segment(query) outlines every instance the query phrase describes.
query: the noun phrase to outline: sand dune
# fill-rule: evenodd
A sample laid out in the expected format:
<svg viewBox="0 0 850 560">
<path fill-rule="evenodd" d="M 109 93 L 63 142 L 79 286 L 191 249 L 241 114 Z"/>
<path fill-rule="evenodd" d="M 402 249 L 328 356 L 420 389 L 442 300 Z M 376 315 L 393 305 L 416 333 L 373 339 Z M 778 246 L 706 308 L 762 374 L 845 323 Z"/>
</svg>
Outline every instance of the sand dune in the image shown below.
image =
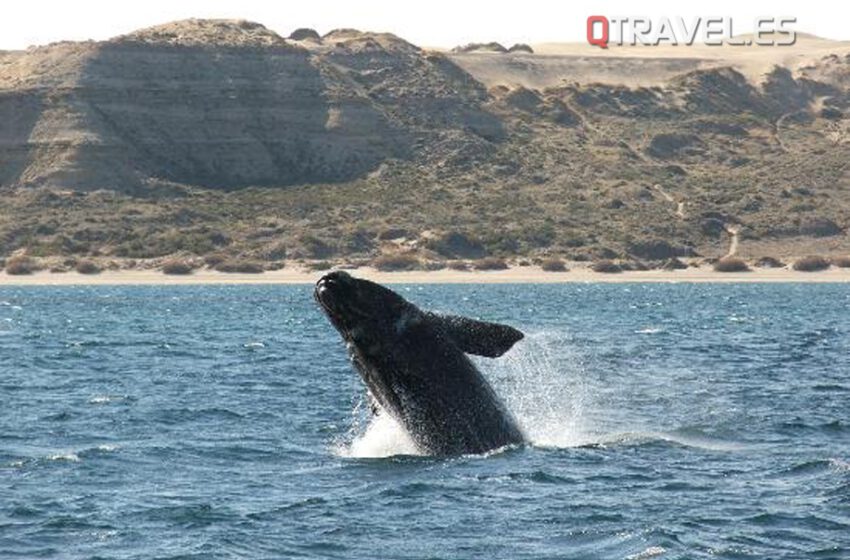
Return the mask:
<svg viewBox="0 0 850 560">
<path fill-rule="evenodd" d="M 677 74 L 693 70 L 724 66 L 734 67 L 756 84 L 760 82 L 763 75 L 779 64 L 795 71 L 830 54 L 844 55 L 850 53 L 850 42 L 830 40 L 800 33 L 794 46 L 709 46 L 697 43 L 691 46 L 676 46 L 612 45 L 606 50 L 584 43 L 545 43 L 532 45 L 535 54 L 458 53 L 450 55 L 452 59 L 475 77 L 489 86 L 502 85 L 518 85 L 538 89 L 569 83 L 604 83 L 635 87 L 660 85 Z M 752 39 L 752 36 L 737 36 L 736 41 Z"/>
</svg>

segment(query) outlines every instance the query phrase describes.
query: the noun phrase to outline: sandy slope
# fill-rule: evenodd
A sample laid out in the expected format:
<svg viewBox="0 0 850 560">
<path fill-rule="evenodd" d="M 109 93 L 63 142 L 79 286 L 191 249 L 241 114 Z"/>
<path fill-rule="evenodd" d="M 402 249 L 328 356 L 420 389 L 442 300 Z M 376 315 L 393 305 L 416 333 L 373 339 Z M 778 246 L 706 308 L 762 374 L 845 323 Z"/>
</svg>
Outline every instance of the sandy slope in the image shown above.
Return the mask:
<svg viewBox="0 0 850 560">
<path fill-rule="evenodd" d="M 845 55 L 850 52 L 850 42 L 830 40 L 799 33 L 797 41 L 793 46 L 707 46 L 698 42 L 691 46 L 674 46 L 612 45 L 606 50 L 584 43 L 545 43 L 532 45 L 535 55 L 519 54 L 505 55 L 489 53 L 451 54 L 452 59 L 478 79 L 489 86 L 502 85 L 520 85 L 533 88 L 541 88 L 567 83 L 602 83 L 623 85 L 632 87 L 660 85 L 673 76 L 692 70 L 724 66 L 734 67 L 756 84 L 760 82 L 764 74 L 777 65 L 795 70 L 819 60 L 829 54 Z M 748 36 L 740 36 L 736 40 L 744 40 Z"/>
</svg>

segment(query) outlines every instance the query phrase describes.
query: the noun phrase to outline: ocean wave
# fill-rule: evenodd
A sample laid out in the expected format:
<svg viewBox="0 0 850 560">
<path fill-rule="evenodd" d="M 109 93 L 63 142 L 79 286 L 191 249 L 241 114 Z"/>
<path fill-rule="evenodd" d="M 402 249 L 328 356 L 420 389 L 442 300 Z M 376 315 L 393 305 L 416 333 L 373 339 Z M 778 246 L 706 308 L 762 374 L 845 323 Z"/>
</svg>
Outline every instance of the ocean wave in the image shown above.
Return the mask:
<svg viewBox="0 0 850 560">
<path fill-rule="evenodd" d="M 651 546 L 641 552 L 634 554 L 626 556 L 626 560 L 644 560 L 658 556 L 666 553 L 668 551 L 664 547 L 658 546 Z"/>
<path fill-rule="evenodd" d="M 664 332 L 662 328 L 651 327 L 648 327 L 640 329 L 634 331 L 635 334 L 656 334 Z"/>
<path fill-rule="evenodd" d="M 60 453 L 48 455 L 46 459 L 50 461 L 57 461 L 78 462 L 81 460 L 79 455 L 75 452 L 68 452 L 64 453 Z"/>
<path fill-rule="evenodd" d="M 592 447 L 607 448 L 621 446 L 640 446 L 662 444 L 701 449 L 712 451 L 740 451 L 748 446 L 738 442 L 718 439 L 699 434 L 683 434 L 671 432 L 635 431 L 633 432 L 621 432 L 604 435 L 583 444 L 582 447 Z"/>
<path fill-rule="evenodd" d="M 96 395 L 90 398 L 88 401 L 89 404 L 106 404 L 118 402 L 122 402 L 131 400 L 131 397 L 124 395 L 102 394 L 100 395 Z"/>
</svg>

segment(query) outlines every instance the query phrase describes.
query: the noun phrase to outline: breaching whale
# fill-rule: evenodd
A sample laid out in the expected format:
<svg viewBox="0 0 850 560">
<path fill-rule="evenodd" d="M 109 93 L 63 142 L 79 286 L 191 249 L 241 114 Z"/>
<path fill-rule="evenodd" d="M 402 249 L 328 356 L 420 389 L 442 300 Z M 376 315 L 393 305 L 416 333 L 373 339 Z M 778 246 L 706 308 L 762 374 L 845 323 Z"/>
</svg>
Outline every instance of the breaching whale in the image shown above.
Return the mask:
<svg viewBox="0 0 850 560">
<path fill-rule="evenodd" d="M 524 336 L 520 331 L 509 326 L 423 311 L 388 288 L 367 280 L 355 278 L 343 271 L 334 271 L 322 277 L 315 286 L 315 298 L 347 344 L 351 360 L 367 386 L 377 413 L 388 413 L 403 426 L 421 452 L 431 455 L 475 454 L 523 442 L 524 437 L 516 421 L 466 354 L 472 354 L 494 358 L 503 354 Z"/>
</svg>

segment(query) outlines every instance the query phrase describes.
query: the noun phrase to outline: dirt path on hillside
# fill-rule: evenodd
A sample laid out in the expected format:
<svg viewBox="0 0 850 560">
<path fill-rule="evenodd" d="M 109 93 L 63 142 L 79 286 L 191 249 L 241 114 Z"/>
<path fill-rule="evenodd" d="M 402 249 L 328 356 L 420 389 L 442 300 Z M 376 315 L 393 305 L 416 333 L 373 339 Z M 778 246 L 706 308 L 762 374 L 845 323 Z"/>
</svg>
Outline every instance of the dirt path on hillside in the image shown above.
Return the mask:
<svg viewBox="0 0 850 560">
<path fill-rule="evenodd" d="M 737 253 L 739 245 L 739 237 L 740 227 L 735 225 L 726 224 L 724 227 L 725 231 L 730 235 L 730 243 L 729 248 L 727 254 L 723 258 L 734 257 Z"/>
<path fill-rule="evenodd" d="M 670 194 L 662 188 L 660 184 L 656 184 L 652 187 L 668 202 L 676 204 L 675 215 L 681 219 L 685 219 L 685 203 L 684 199 L 678 201 Z"/>
</svg>

